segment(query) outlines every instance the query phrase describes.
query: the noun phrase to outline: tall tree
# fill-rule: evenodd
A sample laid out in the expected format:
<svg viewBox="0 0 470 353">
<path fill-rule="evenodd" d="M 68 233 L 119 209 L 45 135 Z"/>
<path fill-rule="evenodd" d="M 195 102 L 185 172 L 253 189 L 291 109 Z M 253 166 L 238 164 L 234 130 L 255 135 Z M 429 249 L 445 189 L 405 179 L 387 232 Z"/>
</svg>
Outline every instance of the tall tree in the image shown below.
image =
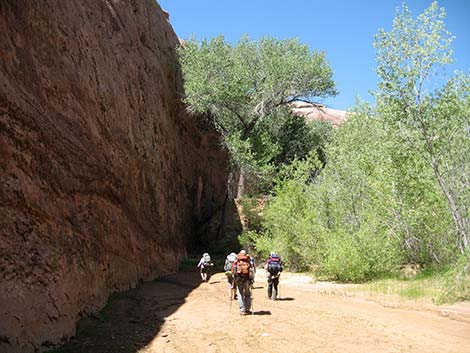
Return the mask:
<svg viewBox="0 0 470 353">
<path fill-rule="evenodd" d="M 469 117 L 460 111 L 460 116 L 444 114 L 439 97 L 450 97 L 445 93 L 430 92 L 430 80 L 440 67 L 453 61 L 451 45 L 454 38 L 444 25 L 445 11 L 435 2 L 414 20 L 406 4 L 397 12 L 391 32 L 381 30 L 377 35 L 374 45 L 377 50 L 378 65 L 377 70 L 380 79 L 377 100 L 380 111 L 386 118 L 389 124 L 393 125 L 407 140 L 410 145 L 424 152 L 440 188 L 448 203 L 459 238 L 462 252 L 469 247 L 469 236 L 470 232 L 468 214 L 463 204 L 458 202 L 458 185 L 445 176 L 445 144 L 440 141 L 449 141 L 448 131 L 453 130 L 461 136 L 468 135 Z M 470 156 L 466 155 L 463 162 L 468 165 Z M 460 87 L 468 91 L 468 81 Z M 467 145 L 470 143 L 468 139 L 463 139 L 462 143 Z M 446 109 L 447 113 L 452 110 Z"/>
<path fill-rule="evenodd" d="M 184 43 L 179 52 L 185 83 L 186 102 L 190 108 L 197 112 L 208 114 L 216 128 L 218 128 L 236 153 L 251 152 L 250 138 L 262 129 L 255 129 L 261 121 L 275 118 L 277 113 L 292 101 L 299 100 L 310 100 L 336 95 L 331 69 L 322 52 L 313 51 L 295 39 L 280 40 L 268 37 L 253 42 L 246 36 L 242 37 L 236 45 L 229 44 L 222 35 L 211 40 L 203 40 L 199 42 L 194 39 Z"/>
</svg>

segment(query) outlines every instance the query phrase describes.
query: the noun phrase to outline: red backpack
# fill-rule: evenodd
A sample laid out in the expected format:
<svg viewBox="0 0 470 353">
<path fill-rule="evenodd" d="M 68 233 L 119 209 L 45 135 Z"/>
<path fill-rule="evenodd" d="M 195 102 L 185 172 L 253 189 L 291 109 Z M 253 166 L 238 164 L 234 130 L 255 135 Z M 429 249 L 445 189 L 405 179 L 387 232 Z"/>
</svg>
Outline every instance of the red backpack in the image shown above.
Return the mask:
<svg viewBox="0 0 470 353">
<path fill-rule="evenodd" d="M 237 260 L 234 264 L 233 271 L 236 276 L 245 278 L 249 278 L 250 276 L 250 272 L 251 266 L 250 257 L 247 255 L 238 254 L 237 256 Z"/>
</svg>

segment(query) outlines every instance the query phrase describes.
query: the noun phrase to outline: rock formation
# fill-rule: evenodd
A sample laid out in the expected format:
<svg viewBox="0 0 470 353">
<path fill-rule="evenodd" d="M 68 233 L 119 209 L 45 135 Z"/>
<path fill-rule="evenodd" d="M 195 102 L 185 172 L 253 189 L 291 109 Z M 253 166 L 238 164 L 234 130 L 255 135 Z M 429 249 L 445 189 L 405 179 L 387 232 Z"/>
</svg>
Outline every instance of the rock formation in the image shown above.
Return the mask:
<svg viewBox="0 0 470 353">
<path fill-rule="evenodd" d="M 329 108 L 323 105 L 297 101 L 291 104 L 291 108 L 293 113 L 300 116 L 304 116 L 307 121 L 317 120 L 320 121 L 325 121 L 331 123 L 333 127 L 339 127 L 346 120 L 347 116 L 346 111 L 337 110 Z"/>
<path fill-rule="evenodd" d="M 220 235 L 226 204 L 227 155 L 221 148 L 217 134 L 198 126 L 196 120 L 187 116 L 181 101 L 183 85 L 175 54 L 178 39 L 158 4 L 154 0 L 124 1 L 116 0 L 48 1 L 2 0 L 0 4 L 0 175 L 0 352 L 30 352 L 44 350 L 74 333 L 75 323 L 80 316 L 103 307 L 110 293 L 133 286 L 139 281 L 152 278 L 176 270 L 189 244 L 197 242 L 194 237 L 202 228 L 218 234 L 202 234 L 207 240 Z"/>
</svg>

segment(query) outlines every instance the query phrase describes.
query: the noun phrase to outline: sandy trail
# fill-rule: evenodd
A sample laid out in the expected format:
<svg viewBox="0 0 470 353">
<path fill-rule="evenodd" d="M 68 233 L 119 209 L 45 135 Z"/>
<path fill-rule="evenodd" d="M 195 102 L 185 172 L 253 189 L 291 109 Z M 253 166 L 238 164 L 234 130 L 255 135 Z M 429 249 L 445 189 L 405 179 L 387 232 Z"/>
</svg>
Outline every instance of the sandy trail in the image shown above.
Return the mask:
<svg viewBox="0 0 470 353">
<path fill-rule="evenodd" d="M 264 352 L 268 351 L 295 352 L 452 352 L 459 353 L 470 352 L 470 316 L 457 320 L 441 316 L 429 311 L 385 307 L 377 303 L 357 298 L 320 294 L 307 277 L 283 273 L 280 290 L 281 300 L 273 302 L 265 299 L 266 286 L 263 273 L 258 273 L 253 292 L 253 315 L 240 317 L 237 302 L 229 302 L 224 273 L 213 274 L 208 283 L 199 283 L 197 272 L 177 273 L 163 280 L 145 283 L 133 290 L 117 296 L 99 317 L 82 321 L 77 336 L 59 352 L 128 352 L 151 353 L 188 352 Z"/>
</svg>

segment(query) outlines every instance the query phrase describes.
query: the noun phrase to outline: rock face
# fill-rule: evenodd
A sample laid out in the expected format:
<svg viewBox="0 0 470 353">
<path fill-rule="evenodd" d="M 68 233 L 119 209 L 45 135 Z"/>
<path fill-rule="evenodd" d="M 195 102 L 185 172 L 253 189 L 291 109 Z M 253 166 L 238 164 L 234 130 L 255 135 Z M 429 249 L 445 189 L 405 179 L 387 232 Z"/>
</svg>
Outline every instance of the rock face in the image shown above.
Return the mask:
<svg viewBox="0 0 470 353">
<path fill-rule="evenodd" d="M 154 0 L 125 1 L 115 0 L 48 1 L 2 0 L 0 4 L 0 345 L 0 352 L 28 352 L 44 350 L 74 333 L 75 323 L 79 316 L 102 307 L 110 293 L 135 285 L 138 281 L 152 278 L 176 270 L 189 244 L 197 242 L 195 236 L 202 229 L 217 229 L 217 234 L 202 234 L 207 239 L 219 236 L 222 224 L 211 215 L 225 215 L 226 204 L 227 154 L 221 149 L 217 135 L 198 126 L 194 119 L 188 117 L 180 100 L 183 87 L 174 49 L 178 40 L 163 12 Z"/>
<path fill-rule="evenodd" d="M 321 121 L 325 121 L 331 123 L 333 127 L 339 127 L 347 118 L 347 112 L 339 110 L 332 109 L 322 105 L 296 101 L 291 104 L 291 108 L 293 113 L 300 116 L 304 116 L 307 121 L 317 120 Z"/>
</svg>

